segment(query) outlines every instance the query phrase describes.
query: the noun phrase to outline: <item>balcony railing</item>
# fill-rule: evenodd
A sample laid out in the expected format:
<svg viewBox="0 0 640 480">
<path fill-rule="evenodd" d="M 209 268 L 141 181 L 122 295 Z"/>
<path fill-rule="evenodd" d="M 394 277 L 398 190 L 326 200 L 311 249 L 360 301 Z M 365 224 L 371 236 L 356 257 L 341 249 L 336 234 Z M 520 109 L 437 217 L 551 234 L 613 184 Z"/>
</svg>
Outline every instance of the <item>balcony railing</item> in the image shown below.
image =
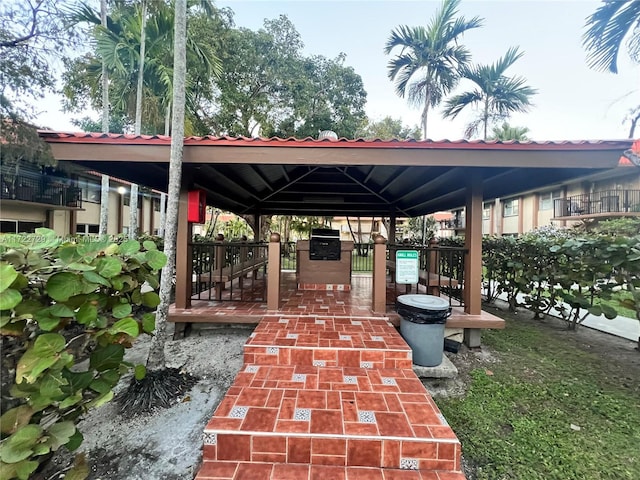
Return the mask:
<svg viewBox="0 0 640 480">
<path fill-rule="evenodd" d="M 585 194 L 554 200 L 554 218 L 571 217 L 580 217 L 611 214 L 636 213 L 640 213 L 640 190 L 606 190 Z"/>
<path fill-rule="evenodd" d="M 451 229 L 456 230 L 465 229 L 466 225 L 464 217 L 460 217 L 462 218 L 442 221 L 440 223 L 442 229 Z"/>
<path fill-rule="evenodd" d="M 13 175 L 2 173 L 0 176 L 0 195 L 2 199 L 8 199 L 46 204 L 51 205 L 78 208 L 82 207 L 82 192 L 74 180 L 46 175 L 33 174 Z"/>
</svg>

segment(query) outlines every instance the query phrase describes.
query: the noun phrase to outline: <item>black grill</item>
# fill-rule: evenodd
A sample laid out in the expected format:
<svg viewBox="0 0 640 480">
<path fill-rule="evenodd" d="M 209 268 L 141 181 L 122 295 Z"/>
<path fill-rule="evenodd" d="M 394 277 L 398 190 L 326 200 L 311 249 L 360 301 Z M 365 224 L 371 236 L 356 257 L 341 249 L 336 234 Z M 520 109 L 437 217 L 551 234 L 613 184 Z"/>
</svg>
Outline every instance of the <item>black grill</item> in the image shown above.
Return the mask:
<svg viewBox="0 0 640 480">
<path fill-rule="evenodd" d="M 310 260 L 340 260 L 341 256 L 341 245 L 338 230 L 326 229 L 312 229 L 309 245 L 309 256 Z"/>
</svg>

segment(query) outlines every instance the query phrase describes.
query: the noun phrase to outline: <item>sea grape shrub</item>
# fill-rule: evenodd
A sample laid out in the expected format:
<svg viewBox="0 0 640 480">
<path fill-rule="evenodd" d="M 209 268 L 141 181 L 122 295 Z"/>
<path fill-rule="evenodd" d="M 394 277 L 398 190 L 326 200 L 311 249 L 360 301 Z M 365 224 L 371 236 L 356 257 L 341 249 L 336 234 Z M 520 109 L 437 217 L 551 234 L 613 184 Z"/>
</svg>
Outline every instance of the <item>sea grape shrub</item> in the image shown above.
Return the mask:
<svg viewBox="0 0 640 480">
<path fill-rule="evenodd" d="M 166 257 L 151 240 L 114 242 L 93 237 L 58 238 L 53 230 L 38 229 L 34 235 L 0 235 L 0 330 L 3 354 L 2 375 L 3 379 L 2 414 L 0 418 L 0 470 L 2 479 L 26 479 L 59 448 L 77 449 L 83 438 L 76 425 L 82 414 L 111 400 L 114 387 L 123 375 L 133 369 L 138 377 L 144 376 L 144 366 L 134 366 L 124 360 L 124 353 L 140 334 L 153 332 L 155 324 L 154 310 L 161 301 L 157 293 L 159 272 L 166 262 Z M 68 478 L 84 478 L 89 471 L 79 455 L 75 467 L 67 474 Z"/>
</svg>

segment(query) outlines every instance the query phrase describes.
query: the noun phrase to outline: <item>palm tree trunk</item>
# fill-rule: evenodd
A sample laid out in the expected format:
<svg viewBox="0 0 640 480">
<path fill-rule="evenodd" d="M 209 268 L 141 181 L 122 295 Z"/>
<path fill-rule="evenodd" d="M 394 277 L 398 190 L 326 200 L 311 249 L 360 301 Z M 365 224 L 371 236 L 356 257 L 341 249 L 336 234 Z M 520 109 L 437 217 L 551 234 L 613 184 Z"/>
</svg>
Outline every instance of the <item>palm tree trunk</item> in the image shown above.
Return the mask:
<svg viewBox="0 0 640 480">
<path fill-rule="evenodd" d="M 99 234 L 101 237 L 107 235 L 108 225 L 108 213 L 109 197 L 110 185 L 109 176 L 105 175 L 102 175 L 100 213 Z"/>
<path fill-rule="evenodd" d="M 484 114 L 483 113 L 484 129 L 484 135 L 483 139 L 486 141 L 487 140 L 488 130 L 488 118 L 489 114 L 488 111 L 489 107 L 488 96 L 485 101 Z"/>
<path fill-rule="evenodd" d="M 186 66 L 186 14 L 187 0 L 176 0 L 175 5 L 174 42 L 174 64 L 172 129 L 168 195 L 169 200 L 167 208 L 164 244 L 164 252 L 167 257 L 167 263 L 162 271 L 160 290 L 161 301 L 156 313 L 156 331 L 151 343 L 147 364 L 147 370 L 159 370 L 165 368 L 166 362 L 164 349 L 167 335 L 166 331 L 173 276 L 175 265 L 179 199 L 181 183 L 184 136 L 185 101 Z"/>
<path fill-rule="evenodd" d="M 164 132 L 165 136 L 169 136 L 170 134 L 171 118 L 171 102 L 169 102 L 166 109 L 165 118 L 165 128 Z"/>
<path fill-rule="evenodd" d="M 162 237 L 164 235 L 166 220 L 166 203 L 167 197 L 165 193 L 161 193 L 160 200 L 160 227 L 158 231 L 158 235 Z"/>
<path fill-rule="evenodd" d="M 429 91 L 426 93 L 424 109 L 422 113 L 423 135 L 423 140 L 427 140 L 427 124 L 429 107 L 430 103 L 430 99 L 431 95 Z"/>
<path fill-rule="evenodd" d="M 141 23 L 141 30 L 139 58 L 139 66 L 137 84 L 136 98 L 135 127 L 134 133 L 139 136 L 141 132 L 142 110 L 142 102 L 143 86 L 145 61 L 146 43 L 146 25 L 147 9 L 146 0 L 142 0 L 141 16 L 142 14 Z"/>
<path fill-rule="evenodd" d="M 129 235 L 128 235 L 130 239 L 137 239 L 138 221 L 138 185 L 132 182 L 130 193 L 130 206 L 129 204 L 130 212 L 129 231 Z"/>
<path fill-rule="evenodd" d="M 103 57 L 102 62 L 102 133 L 109 133 L 109 86 L 107 68 Z M 101 16 L 101 23 L 103 27 L 107 28 L 107 0 L 100 0 Z"/>
</svg>

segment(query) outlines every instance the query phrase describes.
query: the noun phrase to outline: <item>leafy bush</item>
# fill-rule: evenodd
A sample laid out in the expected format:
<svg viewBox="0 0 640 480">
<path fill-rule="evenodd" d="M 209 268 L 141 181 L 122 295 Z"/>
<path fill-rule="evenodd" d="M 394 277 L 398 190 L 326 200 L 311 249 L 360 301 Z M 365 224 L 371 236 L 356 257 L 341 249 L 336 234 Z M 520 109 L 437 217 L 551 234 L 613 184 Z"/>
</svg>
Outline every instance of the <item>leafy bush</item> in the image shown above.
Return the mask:
<svg viewBox="0 0 640 480">
<path fill-rule="evenodd" d="M 83 437 L 76 427 L 79 417 L 89 409 L 100 406 L 113 398 L 113 388 L 124 374 L 134 368 L 136 376 L 142 378 L 145 373 L 144 366 L 134 366 L 124 361 L 124 352 L 142 332 L 151 333 L 155 327 L 155 317 L 151 311 L 161 302 L 157 292 L 159 271 L 167 261 L 153 241 L 125 241 L 120 244 L 94 238 L 81 238 L 64 241 L 51 230 L 39 228 L 34 235 L 0 235 L 0 321 L 3 355 L 2 373 L 3 383 L 0 454 L 0 479 L 26 479 L 55 451 L 63 446 L 74 451 L 81 443 Z M 83 478 L 89 472 L 79 456 L 75 467 L 67 474 L 69 478 Z"/>
<path fill-rule="evenodd" d="M 609 228 L 603 230 L 611 233 L 611 229 L 617 231 L 616 235 L 607 235 L 546 227 L 519 237 L 483 237 L 483 274 L 486 300 L 492 303 L 500 294 L 505 294 L 511 311 L 521 305 L 533 311 L 538 318 L 556 309 L 573 329 L 585 319 L 589 313 L 610 318 L 617 316 L 617 311 L 608 304 L 616 290 L 624 290 L 629 293 L 620 301 L 621 305 L 634 311 L 640 321 L 640 235 L 630 236 L 620 234 L 628 226 L 628 222 L 623 225 L 611 224 Z M 463 246 L 462 239 L 441 239 L 440 245 Z M 519 294 L 524 294 L 522 303 L 518 303 Z"/>
</svg>

